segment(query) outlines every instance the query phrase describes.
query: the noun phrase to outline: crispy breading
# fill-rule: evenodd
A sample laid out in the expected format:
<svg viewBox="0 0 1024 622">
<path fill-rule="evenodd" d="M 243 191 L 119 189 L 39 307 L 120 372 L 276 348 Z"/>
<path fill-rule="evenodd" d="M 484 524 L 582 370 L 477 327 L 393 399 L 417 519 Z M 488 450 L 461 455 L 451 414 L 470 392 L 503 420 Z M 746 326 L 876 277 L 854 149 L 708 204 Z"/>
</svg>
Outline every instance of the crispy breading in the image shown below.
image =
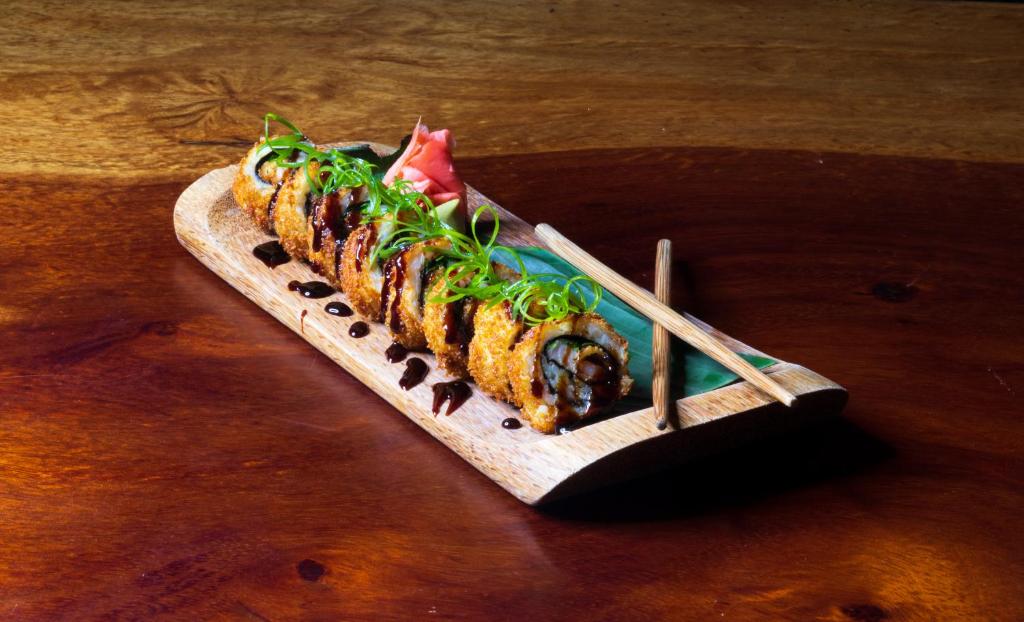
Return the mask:
<svg viewBox="0 0 1024 622">
<path fill-rule="evenodd" d="M 258 171 L 254 170 L 259 161 L 262 142 L 258 140 L 242 159 L 232 185 L 232 193 L 242 212 L 252 221 L 264 231 L 273 233 L 273 224 L 270 217 L 271 202 L 276 200 L 276 194 L 285 177 L 295 170 L 279 167 L 271 162 L 264 162 Z"/>
<path fill-rule="evenodd" d="M 474 316 L 482 302 L 473 298 L 466 298 L 450 303 L 431 303 L 429 299 L 448 296 L 452 293 L 444 288 L 444 279 L 438 275 L 432 282 L 425 297 L 423 326 L 429 349 L 434 352 L 440 367 L 453 376 L 460 378 L 469 378 L 469 346 L 474 333 Z M 493 267 L 496 275 L 502 280 L 513 281 L 519 278 L 519 273 L 503 265 L 494 263 Z M 461 284 L 465 285 L 468 281 L 467 277 Z"/>
<path fill-rule="evenodd" d="M 474 318 L 474 334 L 469 347 L 469 370 L 473 379 L 482 390 L 492 397 L 520 405 L 519 401 L 514 396 L 509 383 L 509 362 L 512 350 L 523 329 L 522 320 L 512 317 L 511 306 L 507 301 L 490 307 L 484 303 L 478 308 Z"/>
<path fill-rule="evenodd" d="M 354 200 L 354 190 L 343 188 L 333 193 L 313 199 L 309 220 L 307 240 L 309 244 L 307 253 L 308 259 L 316 272 L 329 282 L 337 286 L 342 286 L 340 271 L 344 244 L 347 238 L 347 229 L 344 224 L 344 212 Z M 326 223 L 333 222 L 333 226 Z M 337 230 L 337 239 L 334 235 Z"/>
<path fill-rule="evenodd" d="M 312 232 L 307 211 L 307 202 L 310 198 L 310 187 L 307 177 L 301 169 L 287 178 L 279 191 L 273 217 L 273 224 L 282 246 L 291 257 L 300 260 L 309 259 L 310 241 Z M 315 175 L 319 167 L 317 162 L 311 162 L 310 173 Z"/>
<path fill-rule="evenodd" d="M 447 296 L 449 292 L 445 287 L 445 280 L 438 275 L 431 283 L 425 295 L 425 302 L 423 310 L 423 329 L 428 347 L 435 355 L 439 366 L 450 375 L 462 379 L 469 378 L 468 363 L 468 348 L 469 342 L 467 332 L 471 332 L 473 326 L 464 327 L 457 325 L 458 318 L 452 317 L 453 333 L 449 338 L 448 323 L 448 316 L 466 305 L 476 305 L 474 299 L 456 301 L 448 303 L 430 302 L 430 298 Z M 471 317 L 467 320 L 472 321 Z"/>
<path fill-rule="evenodd" d="M 423 270 L 431 268 L 430 263 L 442 250 L 450 247 L 451 243 L 446 239 L 441 238 L 416 243 L 390 258 L 383 268 L 383 282 L 381 298 L 381 319 L 389 329 L 394 340 L 410 350 L 424 350 L 427 344 L 423 323 Z"/>
<path fill-rule="evenodd" d="M 341 261 L 341 286 L 354 310 L 365 318 L 378 322 L 380 315 L 380 298 L 381 276 L 379 267 L 370 265 L 370 256 L 377 240 L 379 224 L 372 223 L 356 228 L 348 237 L 344 245 Z"/>
</svg>

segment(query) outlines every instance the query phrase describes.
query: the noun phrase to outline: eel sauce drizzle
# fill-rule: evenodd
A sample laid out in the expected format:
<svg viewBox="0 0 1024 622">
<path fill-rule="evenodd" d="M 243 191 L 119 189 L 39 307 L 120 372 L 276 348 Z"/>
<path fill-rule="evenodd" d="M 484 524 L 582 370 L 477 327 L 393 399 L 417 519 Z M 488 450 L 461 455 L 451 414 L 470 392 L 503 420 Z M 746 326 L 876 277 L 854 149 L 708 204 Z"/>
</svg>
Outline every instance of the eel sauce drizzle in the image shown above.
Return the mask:
<svg viewBox="0 0 1024 622">
<path fill-rule="evenodd" d="M 441 407 L 447 400 L 448 406 L 445 415 L 447 416 L 456 410 L 471 397 L 472 393 L 471 389 L 468 384 L 459 380 L 433 384 L 433 396 L 432 411 L 435 416 L 440 412 Z"/>
<path fill-rule="evenodd" d="M 353 315 L 352 309 L 345 303 L 334 301 L 325 305 L 324 310 L 329 314 L 341 317 L 349 317 Z"/>
<path fill-rule="evenodd" d="M 271 269 L 289 262 L 291 258 L 277 239 L 255 246 L 252 251 L 253 255 Z"/>
<path fill-rule="evenodd" d="M 393 342 L 385 351 L 385 357 L 389 363 L 395 363 L 404 361 L 409 351 L 401 344 L 397 342 Z"/>
<path fill-rule="evenodd" d="M 415 357 L 410 359 L 406 363 L 406 369 L 399 381 L 400 387 L 405 390 L 409 390 L 421 383 L 429 371 L 429 366 L 421 359 Z"/>
<path fill-rule="evenodd" d="M 432 388 L 433 394 L 432 411 L 436 416 L 447 401 L 446 417 L 450 415 L 464 404 L 473 395 L 470 386 L 463 380 L 435 383 Z M 255 246 L 252 254 L 270 268 L 289 262 L 291 258 L 277 240 Z M 406 361 L 406 368 L 398 384 L 406 391 L 422 383 L 429 372 L 429 366 L 421 359 L 415 357 Z M 289 290 L 298 292 L 305 297 L 314 299 L 327 297 L 335 293 L 335 289 L 325 282 L 313 281 L 302 283 L 294 279 L 287 286 Z M 389 363 L 397 363 L 406 359 L 409 350 L 395 341 L 384 352 Z M 346 303 L 335 301 L 325 305 L 324 310 L 329 314 L 341 317 L 353 316 L 352 310 Z M 361 338 L 369 333 L 369 326 L 361 320 L 351 324 L 348 333 L 352 338 Z M 452 319 L 446 318 L 446 327 L 449 338 L 456 337 L 451 341 L 464 341 L 464 335 L 458 335 L 459 329 L 449 325 Z M 404 266 L 395 266 L 397 272 L 394 276 L 399 294 L 404 280 Z M 392 329 L 402 329 L 397 309 L 393 309 L 391 315 Z M 503 427 L 513 429 L 520 427 L 519 420 L 511 417 L 502 422 Z M 307 312 L 303 310 L 299 324 L 303 324 Z M 462 317 L 455 317 L 455 325 L 461 324 Z M 397 300 L 390 303 L 397 308 Z M 387 309 L 386 297 L 383 306 Z"/>
<path fill-rule="evenodd" d="M 334 294 L 336 290 L 327 283 L 319 281 L 310 281 L 305 283 L 301 283 L 296 280 L 292 280 L 287 286 L 289 290 L 298 292 L 305 297 L 314 299 L 323 298 Z"/>
</svg>

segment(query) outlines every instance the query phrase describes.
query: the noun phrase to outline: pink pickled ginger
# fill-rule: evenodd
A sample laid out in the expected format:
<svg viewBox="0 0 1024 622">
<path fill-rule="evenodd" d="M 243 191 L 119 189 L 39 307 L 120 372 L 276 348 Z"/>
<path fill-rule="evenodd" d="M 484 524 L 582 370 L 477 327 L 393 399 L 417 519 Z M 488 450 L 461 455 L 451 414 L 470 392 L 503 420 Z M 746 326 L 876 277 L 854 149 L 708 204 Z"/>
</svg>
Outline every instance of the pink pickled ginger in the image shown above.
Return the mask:
<svg viewBox="0 0 1024 622">
<path fill-rule="evenodd" d="M 465 223 L 466 207 L 466 187 L 455 170 L 451 151 L 455 143 L 448 129 L 432 132 L 424 125 L 418 122 L 412 133 L 412 137 L 406 149 L 385 174 L 382 181 L 389 186 L 397 179 L 402 179 L 412 182 L 412 187 L 427 196 L 436 206 L 454 199 L 460 199 L 459 210 L 461 221 Z"/>
</svg>

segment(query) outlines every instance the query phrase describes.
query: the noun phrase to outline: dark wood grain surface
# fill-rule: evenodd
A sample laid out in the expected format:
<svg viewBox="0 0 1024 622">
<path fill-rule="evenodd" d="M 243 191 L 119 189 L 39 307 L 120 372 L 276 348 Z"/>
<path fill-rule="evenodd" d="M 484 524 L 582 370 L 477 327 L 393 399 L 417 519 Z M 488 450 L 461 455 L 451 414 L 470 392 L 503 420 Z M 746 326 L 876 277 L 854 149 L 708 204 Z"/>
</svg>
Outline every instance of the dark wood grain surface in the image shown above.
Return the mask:
<svg viewBox="0 0 1024 622">
<path fill-rule="evenodd" d="M 219 5 L 181 8 L 20 2 L 1 25 L 0 117 L 8 131 L 0 177 L 0 615 L 3 620 L 482 620 L 1024 620 L 1024 426 L 1020 402 L 1024 389 L 1024 250 L 1019 6 L 970 3 L 900 3 L 809 8 L 785 2 L 776 11 L 698 3 L 680 9 L 654 4 L 619 15 L 572 3 L 451 10 L 422 6 L 390 20 L 397 7 L 332 7 L 324 21 L 305 20 L 294 9 Z M 516 501 L 200 265 L 175 241 L 170 214 L 177 194 L 205 170 L 236 160 L 268 108 L 288 113 L 322 139 L 397 139 L 415 115 L 454 128 L 461 141 L 459 165 L 467 181 L 531 222 L 548 221 L 609 264 L 649 287 L 657 238 L 674 241 L 675 303 L 745 342 L 843 383 L 852 397 L 843 417 L 791 435 L 536 511 Z M 363 81 L 320 81 L 303 62 L 320 59 L 325 71 L 355 72 Z M 281 28 L 296 35 L 269 58 L 259 53 Z M 333 56 L 346 41 L 358 52 Z"/>
<path fill-rule="evenodd" d="M 4 341 L 0 407 L 3 471 L 0 599 L 6 616 L 21 619 L 261 617 L 268 619 L 385 619 L 427 614 L 459 619 L 545 617 L 714 619 L 1018 619 L 1022 613 L 1022 434 L 1019 401 L 1024 386 L 1019 321 L 1024 313 L 1024 279 L 1019 271 L 1023 166 L 810 153 L 702 149 L 577 152 L 462 161 L 466 177 L 531 221 L 549 220 L 613 266 L 647 284 L 656 237 L 673 238 L 681 304 L 752 344 L 838 379 L 853 395 L 845 417 L 806 432 L 539 511 L 520 504 L 202 267 L 176 244 L 169 220 L 170 208 L 187 181 L 157 185 L 75 184 L 8 178 L 0 211 Z"/>
</svg>

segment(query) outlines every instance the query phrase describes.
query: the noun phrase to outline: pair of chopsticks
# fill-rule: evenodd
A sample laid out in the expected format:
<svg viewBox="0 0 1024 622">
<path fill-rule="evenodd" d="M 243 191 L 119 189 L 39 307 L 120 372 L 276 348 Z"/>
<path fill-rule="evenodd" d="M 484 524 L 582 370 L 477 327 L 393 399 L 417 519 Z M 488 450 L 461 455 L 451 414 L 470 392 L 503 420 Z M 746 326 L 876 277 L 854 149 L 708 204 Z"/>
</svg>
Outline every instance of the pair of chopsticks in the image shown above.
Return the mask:
<svg viewBox="0 0 1024 622">
<path fill-rule="evenodd" d="M 656 296 L 650 293 L 611 269 L 571 241 L 549 225 L 541 223 L 535 227 L 535 234 L 555 252 L 655 323 L 654 340 L 654 405 L 660 428 L 664 427 L 669 406 L 668 389 L 668 332 L 672 333 L 775 399 L 791 407 L 797 401 L 795 396 L 688 319 L 669 307 L 670 243 L 667 239 L 659 242 L 656 264 Z"/>
</svg>

